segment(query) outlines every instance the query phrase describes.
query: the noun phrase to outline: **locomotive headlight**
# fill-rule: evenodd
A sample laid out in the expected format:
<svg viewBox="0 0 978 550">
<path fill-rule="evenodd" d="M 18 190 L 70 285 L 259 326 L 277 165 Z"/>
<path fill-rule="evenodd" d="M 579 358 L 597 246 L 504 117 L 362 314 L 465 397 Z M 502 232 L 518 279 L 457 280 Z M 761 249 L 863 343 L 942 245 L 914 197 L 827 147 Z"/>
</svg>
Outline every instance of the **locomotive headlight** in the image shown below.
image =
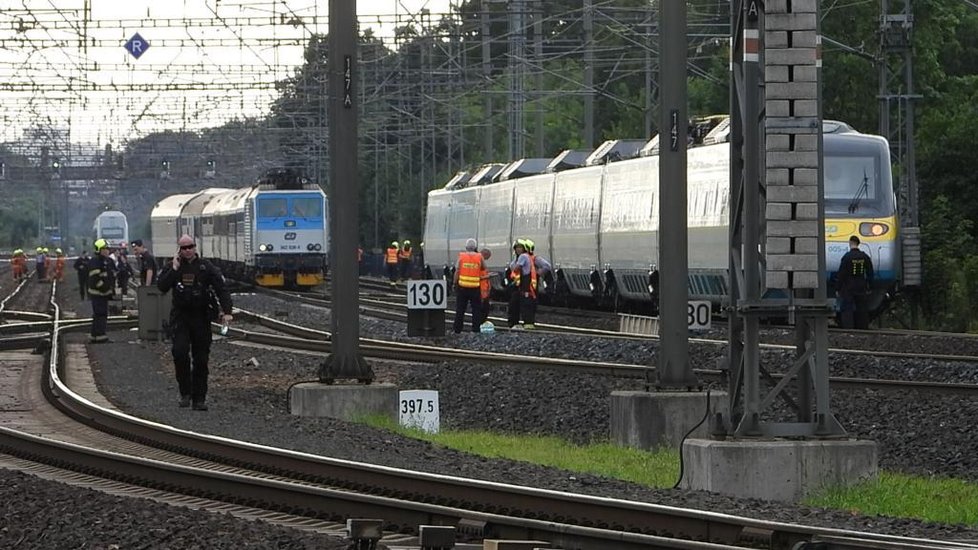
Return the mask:
<svg viewBox="0 0 978 550">
<path fill-rule="evenodd" d="M 271 251 L 272 251 L 274 247 L 273 246 L 272 244 L 268 244 L 267 246 L 266 244 L 266 250 L 270 252 Z"/>
<path fill-rule="evenodd" d="M 314 244 L 310 243 L 308 244 L 307 245 L 307 250 L 309 251 L 313 251 L 314 249 Z"/>
<path fill-rule="evenodd" d="M 889 226 L 883 223 L 869 222 L 862 222 L 859 227 L 859 231 L 860 235 L 870 237 L 877 237 L 886 234 L 889 230 Z"/>
<path fill-rule="evenodd" d="M 259 250 L 263 252 L 266 251 L 267 251 L 268 247 L 264 244 L 260 244 L 259 246 Z"/>
<path fill-rule="evenodd" d="M 317 242 L 314 246 L 314 250 L 317 251 L 321 251 L 322 249 L 322 245 L 318 243 Z"/>
</svg>

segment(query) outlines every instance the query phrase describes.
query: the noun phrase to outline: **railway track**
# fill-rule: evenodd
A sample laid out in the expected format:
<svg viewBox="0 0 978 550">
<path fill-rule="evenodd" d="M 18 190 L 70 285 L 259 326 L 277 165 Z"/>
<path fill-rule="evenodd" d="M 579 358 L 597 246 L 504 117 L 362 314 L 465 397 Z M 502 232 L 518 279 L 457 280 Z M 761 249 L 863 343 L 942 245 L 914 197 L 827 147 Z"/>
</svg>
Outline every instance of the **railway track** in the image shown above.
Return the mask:
<svg viewBox="0 0 978 550">
<path fill-rule="evenodd" d="M 843 355 L 885 358 L 930 360 L 978 363 L 978 355 L 946 353 L 894 351 L 877 349 L 872 350 L 830 347 L 829 352 Z M 648 335 L 631 335 L 609 330 L 543 323 L 536 323 L 537 331 L 576 335 L 596 338 L 629 341 L 642 341 L 657 340 L 658 336 Z M 360 298 L 360 314 L 373 317 L 399 321 L 406 321 L 406 307 L 404 303 L 370 298 Z M 326 299 L 310 296 L 306 293 L 297 293 L 265 289 L 257 291 L 279 298 L 324 308 L 331 308 L 331 303 Z M 690 337 L 689 342 L 695 344 L 725 347 L 729 344 L 726 339 Z M 793 352 L 797 348 L 793 345 L 776 343 L 761 343 L 761 349 Z M 490 317 L 497 325 L 496 331 L 508 331 L 504 319 L 497 317 Z M 897 333 L 901 337 L 905 338 L 907 334 Z M 933 332 L 926 336 L 936 336 Z"/>
<path fill-rule="evenodd" d="M 693 549 L 750 548 L 823 548 L 815 545 L 832 540 L 833 548 L 976 548 L 965 543 L 952 543 L 809 527 L 633 502 L 517 487 L 476 480 L 406 471 L 303 454 L 184 431 L 130 417 L 101 401 L 84 382 L 67 382 L 86 370 L 78 363 L 85 346 L 66 343 L 63 335 L 86 328 L 84 322 L 63 323 L 52 300 L 51 345 L 49 359 L 29 375 L 37 378 L 15 384 L 25 392 L 17 397 L 45 410 L 26 419 L 20 413 L 21 425 L 12 428 L 13 416 L 7 415 L 0 430 L 0 450 L 19 458 L 143 487 L 237 505 L 267 513 L 327 522 L 352 516 L 383 518 L 386 526 L 413 531 L 419 524 L 464 525 L 477 537 L 548 539 L 564 547 L 585 549 L 680 548 Z M 300 338 L 280 342 L 288 346 Z"/>
</svg>

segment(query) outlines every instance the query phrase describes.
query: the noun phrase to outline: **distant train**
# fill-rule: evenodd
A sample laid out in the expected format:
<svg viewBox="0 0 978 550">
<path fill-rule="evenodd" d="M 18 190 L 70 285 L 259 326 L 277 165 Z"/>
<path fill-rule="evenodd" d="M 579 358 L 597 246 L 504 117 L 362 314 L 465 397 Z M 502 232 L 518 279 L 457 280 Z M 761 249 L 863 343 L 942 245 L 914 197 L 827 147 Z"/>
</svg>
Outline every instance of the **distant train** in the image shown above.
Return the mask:
<svg viewBox="0 0 978 550">
<path fill-rule="evenodd" d="M 607 142 L 594 151 L 566 151 L 554 159 L 525 159 L 507 164 L 489 164 L 472 173 L 459 173 L 441 189 L 429 192 L 424 238 L 426 259 L 433 269 L 446 265 L 449 272 L 467 237 L 497 252 L 510 251 L 516 237 L 535 240 L 537 252 L 548 258 L 556 269 L 548 293 L 559 299 L 575 297 L 618 305 L 629 302 L 656 303 L 659 265 L 668 254 L 669 243 L 659 243 L 658 140 Z M 888 143 L 882 137 L 858 133 L 844 123 L 825 121 L 824 127 L 824 189 L 827 279 L 835 272 L 853 234 L 860 235 L 863 250 L 871 255 L 876 272 L 870 307 L 878 312 L 901 281 L 901 246 L 896 199 L 893 191 Z M 729 127 L 725 120 L 704 137 L 702 145 L 688 149 L 688 183 L 689 299 L 709 300 L 718 306 L 728 302 L 729 143 L 725 143 Z M 503 273 L 510 254 L 496 254 L 489 261 L 491 270 Z"/>
<path fill-rule="evenodd" d="M 110 210 L 103 212 L 96 217 L 93 226 L 93 240 L 104 239 L 108 242 L 110 247 L 126 247 L 129 242 L 129 230 L 126 215 L 119 211 Z"/>
<path fill-rule="evenodd" d="M 308 183 L 289 171 L 277 171 L 267 175 L 253 186 L 239 189 L 209 188 L 196 193 L 173 195 L 160 200 L 150 213 L 155 255 L 162 261 L 176 255 L 178 236 L 186 234 L 196 239 L 199 254 L 215 262 L 226 275 L 242 280 L 249 280 L 266 287 L 312 287 L 323 282 L 327 268 L 328 246 L 328 205 L 326 195 L 318 185 Z"/>
</svg>

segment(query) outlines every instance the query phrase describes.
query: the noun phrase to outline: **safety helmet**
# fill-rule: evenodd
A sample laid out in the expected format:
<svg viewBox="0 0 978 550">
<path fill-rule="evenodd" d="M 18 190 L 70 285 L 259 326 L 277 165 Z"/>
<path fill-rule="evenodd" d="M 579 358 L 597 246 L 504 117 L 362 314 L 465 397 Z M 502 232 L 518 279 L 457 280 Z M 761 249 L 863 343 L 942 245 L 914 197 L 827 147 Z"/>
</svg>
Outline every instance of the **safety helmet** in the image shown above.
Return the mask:
<svg viewBox="0 0 978 550">
<path fill-rule="evenodd" d="M 43 250 L 44 253 L 48 253 L 49 251 L 50 250 L 46 247 L 44 247 Z"/>
<path fill-rule="evenodd" d="M 524 239 L 524 244 L 527 251 L 532 253 L 534 251 L 535 245 L 534 241 L 533 241 L 529 239 Z"/>
<path fill-rule="evenodd" d="M 411 244 L 411 241 L 409 240 L 405 240 L 402 244 L 406 246 Z"/>
<path fill-rule="evenodd" d="M 37 247 L 36 250 L 37 253 L 42 253 L 43 251 L 43 247 Z"/>
<path fill-rule="evenodd" d="M 392 247 L 399 247 L 399 243 L 397 241 L 393 241 L 391 244 Z"/>
<path fill-rule="evenodd" d="M 94 249 L 95 251 L 99 251 L 107 247 L 108 246 L 108 242 L 104 239 L 97 239 L 94 243 Z"/>
<path fill-rule="evenodd" d="M 63 253 L 62 249 L 58 248 L 55 251 L 55 253 L 59 255 L 63 254 Z"/>
</svg>

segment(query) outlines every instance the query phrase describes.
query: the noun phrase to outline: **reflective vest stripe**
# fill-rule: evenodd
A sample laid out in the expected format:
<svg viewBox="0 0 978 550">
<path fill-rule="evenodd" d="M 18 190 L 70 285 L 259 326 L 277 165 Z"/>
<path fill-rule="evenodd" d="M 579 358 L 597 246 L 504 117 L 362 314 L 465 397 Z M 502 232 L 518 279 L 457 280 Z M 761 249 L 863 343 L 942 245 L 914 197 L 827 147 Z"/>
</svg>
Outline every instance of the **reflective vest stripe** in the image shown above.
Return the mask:
<svg viewBox="0 0 978 550">
<path fill-rule="evenodd" d="M 386 263 L 391 264 L 398 263 L 398 249 L 392 247 L 387 249 L 386 254 Z"/>
<path fill-rule="evenodd" d="M 477 252 L 461 252 L 459 255 L 459 286 L 463 288 L 480 288 L 481 260 L 481 255 Z"/>
<path fill-rule="evenodd" d="M 399 258 L 404 259 L 410 260 L 412 257 L 412 251 L 408 250 L 401 250 L 398 254 Z"/>
</svg>

